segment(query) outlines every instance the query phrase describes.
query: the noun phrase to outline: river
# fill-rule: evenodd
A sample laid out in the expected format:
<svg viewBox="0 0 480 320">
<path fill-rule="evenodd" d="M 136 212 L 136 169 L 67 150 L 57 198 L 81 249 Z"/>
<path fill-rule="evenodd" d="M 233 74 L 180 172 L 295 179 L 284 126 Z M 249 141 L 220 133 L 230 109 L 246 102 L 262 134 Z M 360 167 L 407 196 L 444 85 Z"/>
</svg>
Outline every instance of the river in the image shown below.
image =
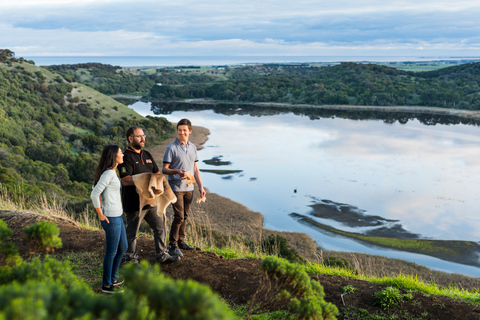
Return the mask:
<svg viewBox="0 0 480 320">
<path fill-rule="evenodd" d="M 480 197 L 476 177 L 480 177 L 480 129 L 477 124 L 466 124 L 444 118 L 389 115 L 383 118 L 370 118 L 353 113 L 350 118 L 347 112 L 317 115 L 287 112 L 254 112 L 241 105 L 222 112 L 205 109 L 176 111 L 166 108 L 152 108 L 151 103 L 137 102 L 129 106 L 141 115 L 162 116 L 173 122 L 189 117 L 193 124 L 208 128 L 211 134 L 199 154 L 201 170 L 233 170 L 229 175 L 202 171 L 202 181 L 209 191 L 229 198 L 263 214 L 265 228 L 308 233 L 323 249 L 330 250 L 375 254 L 412 261 L 437 270 L 480 276 L 479 268 L 448 262 L 427 256 L 365 245 L 353 240 L 317 230 L 299 222 L 292 214 L 305 216 L 340 230 L 361 233 L 381 232 L 406 238 L 480 241 L 480 218 L 476 209 L 480 206 Z M 327 216 L 323 213 L 333 211 L 339 214 Z M 208 164 L 204 160 L 215 160 Z"/>
</svg>

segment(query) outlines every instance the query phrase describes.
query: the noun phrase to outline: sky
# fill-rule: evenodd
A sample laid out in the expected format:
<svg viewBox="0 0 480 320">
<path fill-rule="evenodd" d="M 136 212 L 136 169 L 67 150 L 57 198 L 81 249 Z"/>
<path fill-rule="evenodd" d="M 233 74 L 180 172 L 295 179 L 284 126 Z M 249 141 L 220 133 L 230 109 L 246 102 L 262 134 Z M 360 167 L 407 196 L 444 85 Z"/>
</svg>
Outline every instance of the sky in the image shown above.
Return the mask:
<svg viewBox="0 0 480 320">
<path fill-rule="evenodd" d="M 408 0 L 401 1 L 369 0 L 358 1 L 348 0 L 216 0 L 179 0 L 175 1 L 153 0 L 0 0 L 0 48 L 14 51 L 17 57 L 26 56 L 435 56 L 480 57 L 480 1 Z"/>
</svg>

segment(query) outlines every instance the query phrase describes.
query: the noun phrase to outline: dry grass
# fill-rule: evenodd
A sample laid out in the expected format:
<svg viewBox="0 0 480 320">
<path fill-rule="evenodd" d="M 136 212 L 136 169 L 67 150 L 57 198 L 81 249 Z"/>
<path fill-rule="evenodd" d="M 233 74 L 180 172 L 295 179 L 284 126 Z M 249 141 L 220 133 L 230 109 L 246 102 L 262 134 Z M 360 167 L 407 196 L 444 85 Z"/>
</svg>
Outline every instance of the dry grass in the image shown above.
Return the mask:
<svg viewBox="0 0 480 320">
<path fill-rule="evenodd" d="M 4 187 L 0 184 L 0 209 L 12 211 L 23 211 L 27 210 L 43 215 L 51 217 L 70 221 L 78 226 L 92 230 L 97 230 L 101 229 L 99 221 L 95 219 L 92 219 L 92 215 L 85 211 L 78 215 L 71 213 L 66 210 L 64 205 L 54 200 L 50 202 L 45 195 L 33 201 L 26 201 L 24 197 L 20 196 L 14 200 L 8 193 Z"/>
</svg>

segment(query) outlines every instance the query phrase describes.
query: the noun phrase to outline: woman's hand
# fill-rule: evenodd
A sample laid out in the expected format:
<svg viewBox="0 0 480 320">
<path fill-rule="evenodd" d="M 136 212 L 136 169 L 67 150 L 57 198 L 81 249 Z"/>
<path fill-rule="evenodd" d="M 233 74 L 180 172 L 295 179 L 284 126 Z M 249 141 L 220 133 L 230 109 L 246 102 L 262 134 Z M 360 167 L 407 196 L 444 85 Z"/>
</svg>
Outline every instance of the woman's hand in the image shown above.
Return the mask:
<svg viewBox="0 0 480 320">
<path fill-rule="evenodd" d="M 107 221 L 105 222 L 109 223 L 108 217 L 104 215 L 101 208 L 95 208 L 95 210 L 96 210 L 99 217 L 99 220 L 102 221 Z"/>
<path fill-rule="evenodd" d="M 102 214 L 103 217 L 100 217 L 101 222 L 102 221 L 107 221 L 105 222 L 109 223 L 108 217 Z"/>
</svg>

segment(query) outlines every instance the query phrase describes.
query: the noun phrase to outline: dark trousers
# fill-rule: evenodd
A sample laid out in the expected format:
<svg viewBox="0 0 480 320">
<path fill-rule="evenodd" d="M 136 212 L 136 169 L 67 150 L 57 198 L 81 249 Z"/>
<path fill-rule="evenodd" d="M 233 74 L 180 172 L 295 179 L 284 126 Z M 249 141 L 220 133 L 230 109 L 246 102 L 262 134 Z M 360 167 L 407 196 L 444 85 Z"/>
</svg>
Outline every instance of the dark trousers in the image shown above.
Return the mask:
<svg viewBox="0 0 480 320">
<path fill-rule="evenodd" d="M 170 231 L 169 240 L 169 244 L 171 247 L 175 247 L 182 243 L 185 243 L 185 232 L 187 220 L 190 208 L 193 198 L 193 191 L 187 191 L 183 192 L 174 192 L 178 200 L 173 205 L 174 216 L 172 224 Z"/>
<path fill-rule="evenodd" d="M 165 220 L 163 214 L 160 217 L 157 213 L 156 207 L 150 207 L 140 211 L 130 212 L 126 212 L 126 231 L 128 246 L 126 253 L 126 260 L 137 260 L 138 258 L 137 252 L 138 246 L 137 236 L 142 220 L 146 221 L 152 230 L 154 238 L 155 252 L 156 256 L 164 253 L 167 249 L 166 242 Z"/>
</svg>

